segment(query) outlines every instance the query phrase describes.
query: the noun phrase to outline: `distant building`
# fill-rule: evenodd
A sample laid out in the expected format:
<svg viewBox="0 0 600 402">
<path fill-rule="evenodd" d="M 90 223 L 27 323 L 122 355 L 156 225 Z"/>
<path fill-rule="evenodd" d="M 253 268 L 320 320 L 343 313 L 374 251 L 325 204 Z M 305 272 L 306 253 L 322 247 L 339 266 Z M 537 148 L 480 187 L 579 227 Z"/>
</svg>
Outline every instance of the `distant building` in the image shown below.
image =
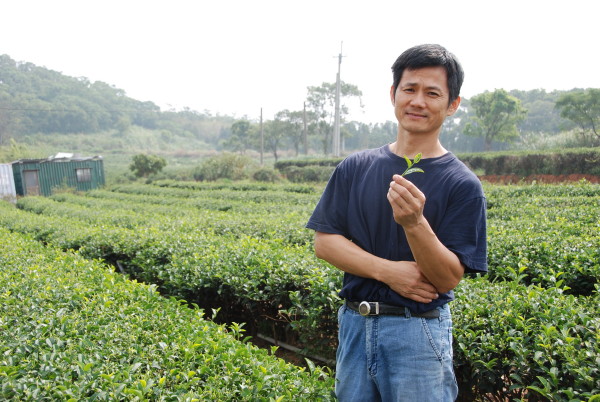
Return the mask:
<svg viewBox="0 0 600 402">
<path fill-rule="evenodd" d="M 103 165 L 103 160 L 102 156 L 82 157 L 73 154 L 59 153 L 46 159 L 22 159 L 12 163 L 16 194 L 21 196 L 32 195 L 41 195 L 48 196 L 52 194 L 54 189 L 68 187 L 72 188 L 78 191 L 85 191 L 97 188 L 105 184 L 105 179 Z"/>
</svg>

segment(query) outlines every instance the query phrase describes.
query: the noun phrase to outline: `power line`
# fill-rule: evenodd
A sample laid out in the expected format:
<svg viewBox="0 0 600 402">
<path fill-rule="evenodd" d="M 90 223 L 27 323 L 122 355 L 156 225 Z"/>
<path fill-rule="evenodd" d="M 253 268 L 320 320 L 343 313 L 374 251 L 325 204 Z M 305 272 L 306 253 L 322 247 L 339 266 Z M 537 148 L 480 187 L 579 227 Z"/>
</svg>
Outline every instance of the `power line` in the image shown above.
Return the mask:
<svg viewBox="0 0 600 402">
<path fill-rule="evenodd" d="M 79 112 L 83 111 L 90 112 L 94 112 L 98 110 L 78 109 L 60 109 L 38 108 L 27 108 L 5 107 L 0 107 L 0 110 L 13 111 L 30 111 L 53 112 Z M 144 109 L 101 109 L 102 111 L 111 112 L 138 112 L 142 111 L 145 112 L 162 112 L 160 111 Z"/>
</svg>

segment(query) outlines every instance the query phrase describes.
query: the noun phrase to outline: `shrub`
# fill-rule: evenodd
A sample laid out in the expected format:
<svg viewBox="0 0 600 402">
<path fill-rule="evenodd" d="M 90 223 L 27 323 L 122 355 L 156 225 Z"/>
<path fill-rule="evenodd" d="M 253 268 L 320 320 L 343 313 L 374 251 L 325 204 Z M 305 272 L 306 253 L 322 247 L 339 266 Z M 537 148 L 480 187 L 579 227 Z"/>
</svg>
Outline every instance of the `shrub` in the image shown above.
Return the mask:
<svg viewBox="0 0 600 402">
<path fill-rule="evenodd" d="M 328 180 L 332 173 L 335 167 L 329 166 L 305 166 L 301 167 L 295 166 L 290 166 L 284 169 L 284 173 L 288 180 L 295 183 L 312 182 L 324 182 Z"/>
<path fill-rule="evenodd" d="M 163 158 L 159 156 L 155 155 L 138 154 L 133 157 L 129 169 L 134 173 L 136 177 L 147 177 L 151 175 L 159 172 L 167 165 L 167 161 Z"/>
<path fill-rule="evenodd" d="M 278 174 L 274 169 L 268 168 L 260 168 L 253 173 L 252 176 L 253 179 L 260 182 L 276 182 L 280 180 L 280 178 Z"/>
<path fill-rule="evenodd" d="M 198 168 L 194 170 L 193 176 L 196 181 L 215 181 L 220 179 L 239 180 L 245 179 L 249 177 L 249 171 L 255 167 L 256 163 L 250 157 L 246 156 L 229 153 L 224 153 L 219 155 L 213 156 L 205 160 Z"/>
</svg>

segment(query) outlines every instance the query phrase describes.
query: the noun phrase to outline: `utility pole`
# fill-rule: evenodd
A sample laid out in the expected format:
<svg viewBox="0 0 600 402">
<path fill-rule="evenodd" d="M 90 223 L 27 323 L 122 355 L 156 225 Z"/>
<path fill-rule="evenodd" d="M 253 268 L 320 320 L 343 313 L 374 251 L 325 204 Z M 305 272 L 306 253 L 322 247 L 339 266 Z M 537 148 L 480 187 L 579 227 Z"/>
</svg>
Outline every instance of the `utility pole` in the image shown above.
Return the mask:
<svg viewBox="0 0 600 402">
<path fill-rule="evenodd" d="M 305 155 L 308 155 L 308 143 L 307 124 L 306 105 L 306 101 L 302 104 L 304 105 L 303 110 L 303 138 Z"/>
<path fill-rule="evenodd" d="M 336 77 L 335 109 L 334 125 L 333 138 L 332 150 L 335 157 L 340 157 L 340 103 L 341 81 L 340 75 L 342 58 L 342 52 L 343 40 L 340 47 L 340 52 L 338 56 L 338 71 Z"/>
<path fill-rule="evenodd" d="M 263 162 L 264 144 L 264 140 L 263 121 L 263 110 L 261 106 L 260 113 L 260 165 L 263 166 Z"/>
</svg>

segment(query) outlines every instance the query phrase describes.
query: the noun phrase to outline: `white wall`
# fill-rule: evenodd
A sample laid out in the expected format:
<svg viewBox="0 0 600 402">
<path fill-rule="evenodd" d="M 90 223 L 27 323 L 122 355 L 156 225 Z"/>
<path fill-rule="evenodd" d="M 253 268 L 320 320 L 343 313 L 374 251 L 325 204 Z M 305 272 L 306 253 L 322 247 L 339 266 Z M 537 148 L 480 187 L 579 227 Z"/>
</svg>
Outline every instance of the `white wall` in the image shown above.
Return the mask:
<svg viewBox="0 0 600 402">
<path fill-rule="evenodd" d="M 15 203 L 16 201 L 16 192 L 13 174 L 12 165 L 10 164 L 0 164 L 0 199 L 1 199 Z"/>
</svg>

